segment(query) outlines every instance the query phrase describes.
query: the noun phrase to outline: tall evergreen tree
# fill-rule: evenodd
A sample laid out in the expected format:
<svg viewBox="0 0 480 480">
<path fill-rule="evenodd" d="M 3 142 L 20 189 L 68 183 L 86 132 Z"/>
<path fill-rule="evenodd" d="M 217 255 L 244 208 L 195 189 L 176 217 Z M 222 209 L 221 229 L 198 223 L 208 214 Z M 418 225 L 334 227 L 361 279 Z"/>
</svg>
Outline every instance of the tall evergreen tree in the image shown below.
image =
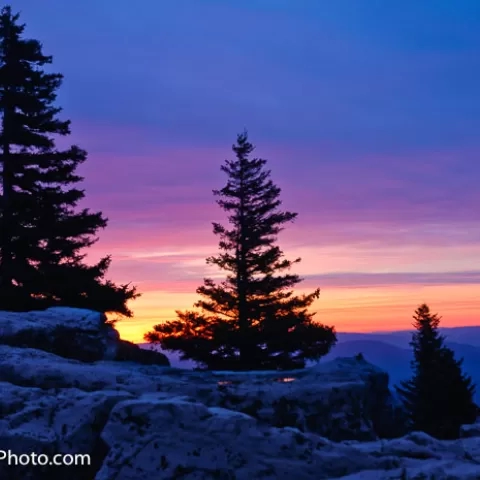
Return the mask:
<svg viewBox="0 0 480 480">
<path fill-rule="evenodd" d="M 254 149 L 245 132 L 239 135 L 233 149 L 237 159 L 228 161 L 220 168 L 229 177 L 226 186 L 220 190 L 214 190 L 218 205 L 227 213 L 231 229 L 217 223 L 213 223 L 214 234 L 219 236 L 219 255 L 207 258 L 207 264 L 216 266 L 227 273 L 226 279 L 218 284 L 208 277 L 196 292 L 202 297 L 195 305 L 200 311 L 177 312 L 177 320 L 154 326 L 153 330 L 145 335 L 146 340 L 160 343 L 165 350 L 180 351 L 183 359 L 192 359 L 204 367 L 215 369 L 288 369 L 305 367 L 305 359 L 318 359 L 327 353 L 336 341 L 335 329 L 313 321 L 313 314 L 307 310 L 319 295 L 319 289 L 307 295 L 296 296 L 291 288 L 302 280 L 288 270 L 301 259 L 289 262 L 275 242 L 284 225 L 294 220 L 298 214 L 279 210 L 281 189 L 270 180 L 270 171 L 265 169 L 266 160 L 249 157 Z"/>
<path fill-rule="evenodd" d="M 56 92 L 62 82 L 63 75 L 45 72 L 44 67 L 52 62 L 52 58 L 43 54 L 39 41 L 23 38 L 25 25 L 19 23 L 19 16 L 12 14 L 11 8 L 6 6 L 0 12 L 0 112 L 2 119 L 0 137 L 1 158 L 0 239 L 0 309 L 21 311 L 58 305 L 75 306 L 132 316 L 126 302 L 138 296 L 134 287 L 118 285 L 103 279 L 111 262 L 108 255 L 94 265 L 84 263 L 85 255 L 82 250 L 96 242 L 95 232 L 106 226 L 107 221 L 100 212 L 93 213 L 86 209 L 74 211 L 84 196 L 84 191 L 75 187 L 82 179 L 76 172 L 77 167 L 86 160 L 86 152 L 75 145 L 63 151 L 56 148 L 56 139 L 70 134 L 70 122 L 59 119 L 60 108 L 55 106 Z"/>
<path fill-rule="evenodd" d="M 412 379 L 401 383 L 397 390 L 409 420 L 409 429 L 423 431 L 435 437 L 444 439 L 458 438 L 461 425 L 475 422 L 477 415 L 477 407 L 473 400 L 475 389 L 471 379 L 462 372 L 462 360 L 455 360 L 453 351 L 445 346 L 443 337 L 438 330 L 440 318 L 436 314 L 432 314 L 428 306 L 423 304 L 415 311 L 414 320 L 415 331 L 411 343 L 414 355 L 412 366 L 414 373 Z"/>
</svg>

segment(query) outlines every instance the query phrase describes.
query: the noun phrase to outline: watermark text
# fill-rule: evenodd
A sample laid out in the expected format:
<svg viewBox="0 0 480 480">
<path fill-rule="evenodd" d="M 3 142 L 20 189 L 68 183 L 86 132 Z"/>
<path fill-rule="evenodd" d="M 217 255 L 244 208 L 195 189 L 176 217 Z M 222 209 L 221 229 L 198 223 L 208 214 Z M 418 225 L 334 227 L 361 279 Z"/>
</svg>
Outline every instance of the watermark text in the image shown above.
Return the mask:
<svg viewBox="0 0 480 480">
<path fill-rule="evenodd" d="M 16 454 L 9 450 L 0 450 L 0 461 L 6 461 L 9 466 L 26 466 L 30 465 L 35 466 L 89 466 L 91 461 L 90 454 L 57 454 L 50 456 L 46 454 L 39 454 L 32 452 L 28 453 Z"/>
</svg>

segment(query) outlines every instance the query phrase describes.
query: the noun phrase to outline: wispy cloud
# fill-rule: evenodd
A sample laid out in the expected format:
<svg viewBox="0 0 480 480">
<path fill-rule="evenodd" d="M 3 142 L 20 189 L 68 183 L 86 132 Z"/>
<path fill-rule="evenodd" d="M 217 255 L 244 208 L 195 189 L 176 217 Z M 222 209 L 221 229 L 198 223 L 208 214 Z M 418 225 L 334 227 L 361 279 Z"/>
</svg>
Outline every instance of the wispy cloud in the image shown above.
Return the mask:
<svg viewBox="0 0 480 480">
<path fill-rule="evenodd" d="M 423 273 L 415 272 L 371 273 L 353 272 L 331 273 L 304 276 L 305 280 L 305 286 L 311 285 L 340 288 L 351 288 L 380 287 L 382 286 L 387 287 L 415 285 L 431 286 L 440 285 L 478 285 L 480 288 L 480 270 L 476 271 L 455 272 Z"/>
</svg>

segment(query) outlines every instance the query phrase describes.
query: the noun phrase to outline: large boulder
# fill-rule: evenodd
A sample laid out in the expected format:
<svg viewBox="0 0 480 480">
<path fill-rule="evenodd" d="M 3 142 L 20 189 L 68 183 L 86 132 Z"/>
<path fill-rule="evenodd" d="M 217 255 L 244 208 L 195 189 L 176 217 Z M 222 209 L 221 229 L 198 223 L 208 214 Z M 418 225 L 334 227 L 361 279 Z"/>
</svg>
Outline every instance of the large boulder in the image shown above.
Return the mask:
<svg viewBox="0 0 480 480">
<path fill-rule="evenodd" d="M 218 401 L 204 400 L 208 404 L 217 404 L 225 408 L 242 411 L 264 422 L 277 427 L 294 427 L 306 432 L 314 432 L 337 441 L 353 439 L 364 440 L 372 440 L 393 426 L 393 418 L 389 416 L 390 392 L 388 386 L 388 375 L 380 369 L 360 358 L 338 358 L 330 362 L 304 369 L 281 374 L 277 372 L 247 373 L 215 373 L 218 380 Z"/>
<path fill-rule="evenodd" d="M 83 361 L 95 361 L 107 358 L 114 358 L 119 337 L 118 332 L 106 322 L 105 314 L 88 310 L 64 307 L 54 307 L 43 311 L 17 312 L 0 312 L 0 343 L 12 346 L 33 348 L 53 353 L 66 358 L 72 358 Z"/>
<path fill-rule="evenodd" d="M 424 434 L 416 433 L 402 439 L 368 442 L 335 443 L 315 434 L 304 433 L 292 427 L 275 428 L 260 423 L 248 415 L 221 408 L 210 408 L 188 397 L 174 397 L 158 393 L 116 403 L 101 436 L 109 448 L 109 452 L 95 480 L 133 480 L 139 478 L 147 480 L 186 479 L 268 479 L 272 480 L 309 479 L 419 479 L 424 478 L 478 480 L 480 472 L 480 438 L 454 442 L 441 442 Z"/>
<path fill-rule="evenodd" d="M 102 438 L 109 447 L 109 453 L 96 479 L 101 480 L 113 480 L 193 478 L 246 479 L 258 478 L 271 479 L 323 479 L 334 478 L 363 469 L 391 469 L 399 466 L 400 462 L 392 457 L 377 458 L 373 455 L 367 455 L 351 447 L 334 444 L 318 436 L 305 434 L 294 428 L 274 428 L 262 425 L 248 415 L 221 408 L 210 408 L 187 397 L 168 397 L 163 394 L 150 394 L 135 400 L 122 402 L 116 405 L 102 434 Z"/>
<path fill-rule="evenodd" d="M 169 362 L 166 356 L 158 352 L 145 352 L 134 344 L 121 340 L 118 331 L 106 321 L 106 317 L 103 313 L 82 309 L 63 307 L 53 307 L 43 311 L 17 312 L 0 312 L 0 344 L 12 346 L 32 348 L 55 354 L 62 357 L 88 362 L 103 360 L 124 360 L 142 363 L 154 363 L 160 365 L 168 366 Z"/>
</svg>

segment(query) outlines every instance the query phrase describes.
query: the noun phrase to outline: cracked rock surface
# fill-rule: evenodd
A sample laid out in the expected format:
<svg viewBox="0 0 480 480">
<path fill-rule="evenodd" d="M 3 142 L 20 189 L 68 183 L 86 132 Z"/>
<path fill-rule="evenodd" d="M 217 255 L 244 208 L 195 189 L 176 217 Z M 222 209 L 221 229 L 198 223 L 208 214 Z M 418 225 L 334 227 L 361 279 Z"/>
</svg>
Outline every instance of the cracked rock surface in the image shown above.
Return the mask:
<svg viewBox="0 0 480 480">
<path fill-rule="evenodd" d="M 419 431 L 399 438 L 379 439 L 395 425 L 387 374 L 377 367 L 357 358 L 342 358 L 299 371 L 280 372 L 198 372 L 110 359 L 105 349 L 101 360 L 89 361 L 64 357 L 38 347 L 38 338 L 44 339 L 59 325 L 70 324 L 92 336 L 98 317 L 83 310 L 65 309 L 45 320 L 48 311 L 42 313 L 36 324 L 35 312 L 30 312 L 21 330 L 28 333 L 30 326 L 36 333 L 22 334 L 22 345 L 12 346 L 12 328 L 5 328 L 6 336 L 0 336 L 0 450 L 10 450 L 16 454 L 33 452 L 46 454 L 71 453 L 91 454 L 92 464 L 88 467 L 0 466 L 0 478 L 17 479 L 121 480 L 204 479 L 347 479 L 351 480 L 412 479 L 480 479 L 480 423 L 463 427 L 461 440 L 440 442 Z M 11 314 L 0 313 L 0 327 L 13 323 Z"/>
</svg>

